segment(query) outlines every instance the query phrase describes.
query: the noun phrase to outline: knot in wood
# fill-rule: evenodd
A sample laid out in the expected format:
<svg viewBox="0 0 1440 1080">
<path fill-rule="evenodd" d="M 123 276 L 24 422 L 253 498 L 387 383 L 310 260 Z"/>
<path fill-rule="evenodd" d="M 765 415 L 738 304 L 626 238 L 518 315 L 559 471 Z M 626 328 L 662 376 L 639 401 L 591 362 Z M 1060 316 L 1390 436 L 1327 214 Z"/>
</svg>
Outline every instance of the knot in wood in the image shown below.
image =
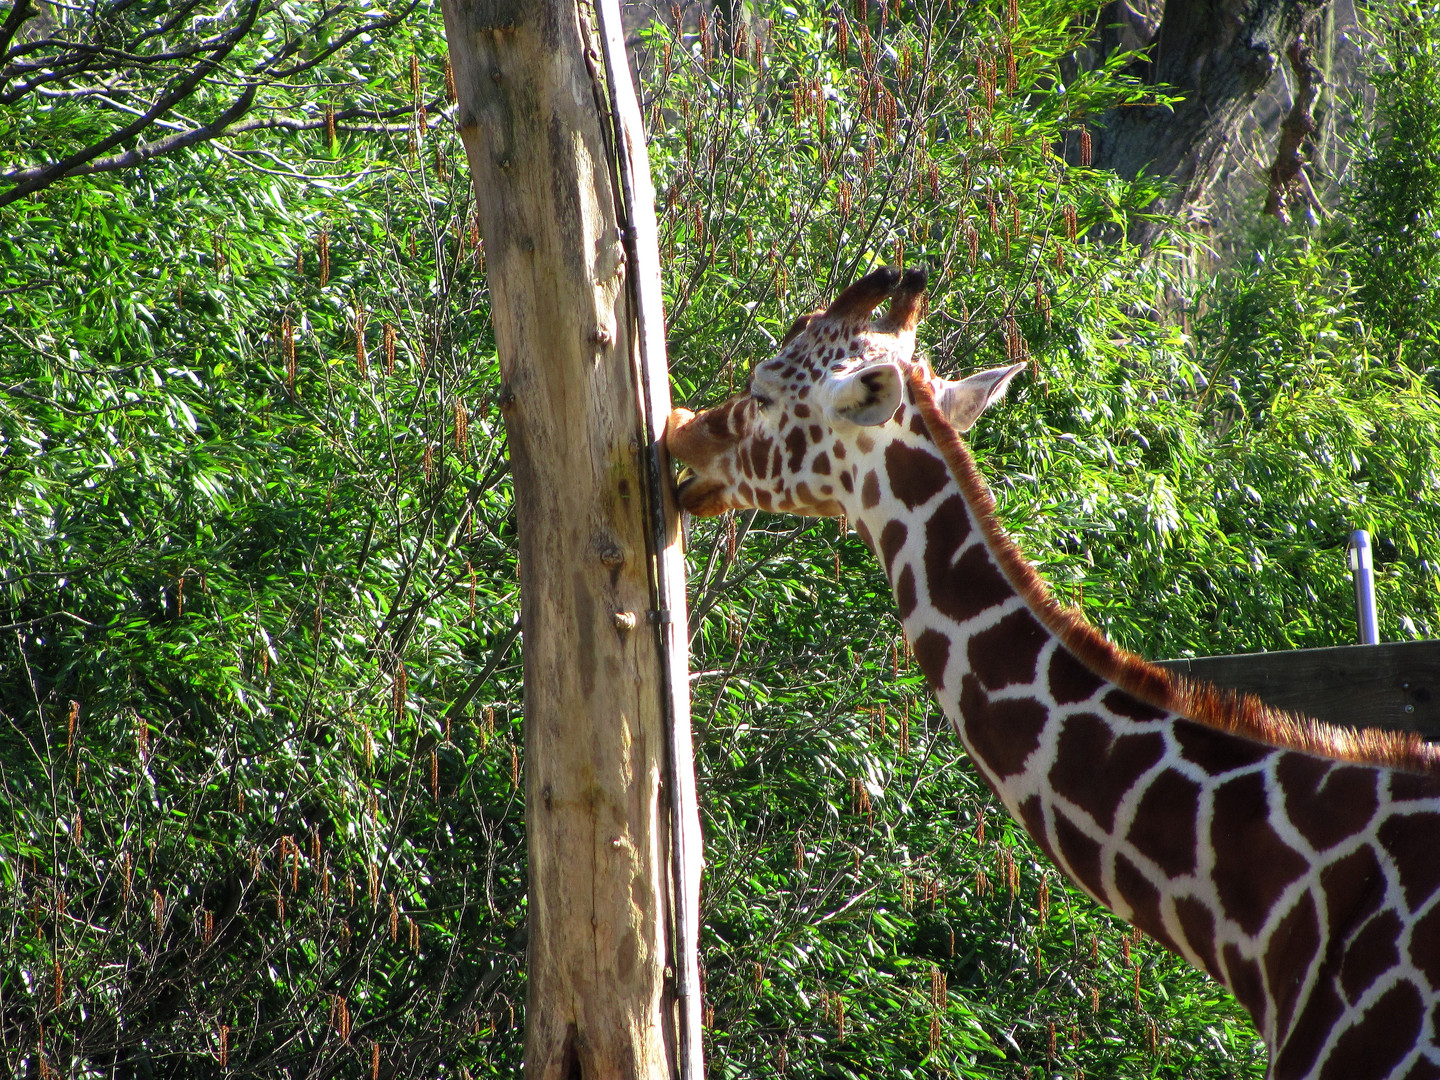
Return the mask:
<svg viewBox="0 0 1440 1080">
<path fill-rule="evenodd" d="M 612 569 L 621 566 L 624 562 L 624 552 L 617 544 L 609 539 L 598 540 L 596 546 L 596 552 L 600 562 L 606 567 Z"/>
</svg>

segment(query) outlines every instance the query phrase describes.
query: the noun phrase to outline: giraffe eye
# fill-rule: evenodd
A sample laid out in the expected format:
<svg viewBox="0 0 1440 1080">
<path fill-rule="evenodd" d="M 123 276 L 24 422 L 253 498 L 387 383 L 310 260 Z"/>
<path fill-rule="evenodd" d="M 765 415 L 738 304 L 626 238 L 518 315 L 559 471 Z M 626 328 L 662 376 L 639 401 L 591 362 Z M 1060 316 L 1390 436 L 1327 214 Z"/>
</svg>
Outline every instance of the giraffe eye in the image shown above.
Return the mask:
<svg viewBox="0 0 1440 1080">
<path fill-rule="evenodd" d="M 752 390 L 750 395 L 760 409 L 768 408 L 774 404 L 774 400 L 767 396 Z"/>
</svg>

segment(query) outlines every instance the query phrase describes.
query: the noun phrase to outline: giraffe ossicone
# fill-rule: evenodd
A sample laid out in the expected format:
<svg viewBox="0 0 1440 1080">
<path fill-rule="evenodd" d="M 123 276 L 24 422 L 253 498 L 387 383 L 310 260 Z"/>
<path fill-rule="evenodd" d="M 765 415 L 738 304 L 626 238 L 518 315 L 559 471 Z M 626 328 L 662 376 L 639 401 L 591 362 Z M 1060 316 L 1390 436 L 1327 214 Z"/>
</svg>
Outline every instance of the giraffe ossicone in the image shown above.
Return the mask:
<svg viewBox="0 0 1440 1080">
<path fill-rule="evenodd" d="M 907 637 L 936 697 L 983 777 L 1048 856 L 1087 893 L 1229 987 L 1252 1017 L 1270 1052 L 1271 1080 L 1440 1080 L 1440 754 L 1411 735 L 1330 728 L 1208 687 L 1186 683 L 1109 643 L 1075 612 L 1058 604 L 997 521 L 994 502 L 959 434 L 1000 398 L 1023 365 L 998 368 L 955 381 L 938 378 L 915 354 L 915 334 L 924 304 L 925 272 L 880 269 L 853 283 L 826 309 L 796 320 L 776 355 L 756 365 L 745 391 L 698 415 L 677 408 L 666 427 L 669 451 L 688 467 L 678 488 L 681 506 L 698 516 L 745 508 L 848 517 L 884 566 Z"/>
</svg>

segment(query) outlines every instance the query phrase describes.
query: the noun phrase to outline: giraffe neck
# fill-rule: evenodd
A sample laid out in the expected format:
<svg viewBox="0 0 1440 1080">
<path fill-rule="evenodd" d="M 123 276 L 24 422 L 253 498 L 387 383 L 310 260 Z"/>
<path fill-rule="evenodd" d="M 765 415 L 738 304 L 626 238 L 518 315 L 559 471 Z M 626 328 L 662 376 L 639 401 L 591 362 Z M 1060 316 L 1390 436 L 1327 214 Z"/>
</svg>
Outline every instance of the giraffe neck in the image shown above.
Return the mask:
<svg viewBox="0 0 1440 1080">
<path fill-rule="evenodd" d="M 959 469 L 938 448 L 920 405 L 899 439 L 863 451 L 857 466 L 854 518 L 885 568 L 907 639 L 939 703 L 985 780 L 1037 841 L 1090 895 L 1160 939 L 1181 947 L 1158 918 L 1156 889 L 1131 885 L 1125 864 L 1116 860 L 1140 811 L 1133 796 L 1164 755 L 1166 739 L 1159 731 L 1177 719 L 1165 705 L 1166 678 L 1087 634 L 1057 606 L 994 523 L 993 503 L 962 443 L 955 440 Z M 1199 849 L 1192 812 L 1188 830 L 1169 820 L 1165 807 L 1147 807 L 1142 845 L 1151 864 L 1192 867 Z M 1115 674 L 1137 675 L 1122 686 Z"/>
<path fill-rule="evenodd" d="M 1384 875 L 1371 833 L 1377 808 L 1399 797 L 1437 799 L 1438 778 L 1395 771 L 1379 760 L 1344 762 L 1328 752 L 1339 736 L 1306 728 L 1283 728 L 1283 720 L 1171 681 L 1167 673 L 1111 646 L 1076 615 L 1059 607 L 996 523 L 992 500 L 962 443 L 941 417 L 923 379 L 912 378 L 903 431 L 889 443 L 861 439 L 849 512 L 885 567 L 908 639 L 944 711 L 987 782 L 1050 858 L 1094 898 L 1225 984 L 1247 1009 L 1271 1051 L 1272 1077 L 1319 1075 L 1337 1039 L 1329 1030 L 1373 1031 L 1412 1047 L 1422 1036 L 1404 1029 L 1412 1014 L 1435 1003 L 1435 991 L 1423 977 L 1394 989 L 1383 1019 L 1371 1000 L 1346 1000 L 1340 945 L 1388 902 Z M 1243 725 L 1274 721 L 1289 738 L 1267 740 Z M 1422 906 L 1392 912 L 1398 926 L 1419 917 Z M 1440 944 L 1440 906 L 1433 906 L 1436 937 Z"/>
</svg>

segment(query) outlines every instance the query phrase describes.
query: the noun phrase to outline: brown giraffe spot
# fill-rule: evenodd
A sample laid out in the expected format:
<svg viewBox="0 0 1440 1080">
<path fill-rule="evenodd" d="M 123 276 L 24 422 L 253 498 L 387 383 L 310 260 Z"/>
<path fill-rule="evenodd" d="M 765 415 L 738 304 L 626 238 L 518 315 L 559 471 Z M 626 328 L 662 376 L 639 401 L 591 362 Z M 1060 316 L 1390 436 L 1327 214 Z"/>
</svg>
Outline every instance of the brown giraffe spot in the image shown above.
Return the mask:
<svg viewBox="0 0 1440 1080">
<path fill-rule="evenodd" d="M 983 544 L 968 549 L 953 566 L 937 547 L 937 531 L 933 519 L 927 524 L 925 557 L 926 583 L 931 601 L 937 610 L 958 622 L 966 621 L 1002 603 L 1015 594 Z"/>
<path fill-rule="evenodd" d="M 1418 813 L 1406 815 L 1395 814 L 1382 823 L 1377 832 L 1378 839 L 1393 858 L 1407 902 L 1412 910 L 1417 908 L 1440 887 L 1440 858 L 1436 858 L 1436 837 L 1440 835 L 1440 813 Z"/>
<path fill-rule="evenodd" d="M 1405 1076 L 1403 1080 L 1440 1080 L 1440 1067 L 1423 1056 L 1416 1060 Z"/>
<path fill-rule="evenodd" d="M 915 579 L 911 565 L 906 563 L 897 578 L 895 586 L 895 595 L 899 615 L 902 620 L 907 619 L 914 611 L 917 605 L 917 597 Z"/>
<path fill-rule="evenodd" d="M 882 530 L 880 540 L 880 548 L 888 575 L 896 555 L 903 546 L 908 536 L 908 528 L 902 521 L 890 520 Z"/>
<path fill-rule="evenodd" d="M 1325 867 L 1320 876 L 1321 886 L 1326 895 L 1327 921 L 1332 939 L 1341 940 L 1349 931 L 1377 910 L 1382 900 L 1385 887 L 1383 874 L 1375 850 L 1367 845 Z"/>
<path fill-rule="evenodd" d="M 918 410 L 910 417 L 909 425 L 910 429 L 914 434 L 928 437 L 928 432 L 921 414 Z"/>
<path fill-rule="evenodd" d="M 1223 981 L 1223 975 L 1218 966 L 1215 952 L 1214 917 L 1209 907 L 1202 901 L 1192 896 L 1182 896 L 1175 901 L 1175 911 L 1186 941 L 1200 959 L 1203 967 L 1214 978 Z"/>
<path fill-rule="evenodd" d="M 727 410 L 722 407 L 707 415 L 702 414 L 703 421 L 707 429 L 707 433 L 719 441 L 725 441 L 730 433 L 729 422 L 732 417 L 733 410 Z"/>
<path fill-rule="evenodd" d="M 1250 1014 L 1256 1028 L 1263 1030 L 1267 1011 L 1267 1001 L 1260 966 L 1256 961 L 1245 959 L 1236 945 L 1232 943 L 1224 946 L 1221 957 L 1227 974 L 1226 983 L 1236 998 Z"/>
<path fill-rule="evenodd" d="M 880 489 L 878 475 L 874 469 L 867 471 L 861 487 L 861 495 L 862 507 L 869 509 L 878 505 L 880 500 Z"/>
<path fill-rule="evenodd" d="M 1271 999 L 1276 1007 L 1276 1034 L 1285 1033 L 1297 1000 L 1296 996 L 1320 945 L 1320 930 L 1316 908 L 1311 894 L 1307 892 L 1302 895 L 1272 934 L 1266 948 L 1264 964 Z"/>
<path fill-rule="evenodd" d="M 1436 905 L 1413 926 L 1408 950 L 1411 962 L 1428 980 L 1432 989 L 1440 989 L 1440 905 Z"/>
<path fill-rule="evenodd" d="M 793 413 L 797 419 L 805 419 L 809 418 L 811 411 L 809 406 L 805 404 L 797 404 L 793 406 Z"/>
<path fill-rule="evenodd" d="M 1401 927 L 1400 919 L 1393 910 L 1385 910 L 1373 917 L 1347 944 L 1338 974 L 1340 985 L 1346 1000 L 1353 1003 L 1374 983 L 1375 979 L 1394 966 L 1399 958 L 1396 940 Z"/>
<path fill-rule="evenodd" d="M 1114 827 L 1114 814 L 1119 803 L 1134 786 L 1139 777 L 1157 762 L 1164 753 L 1164 739 L 1159 733 L 1115 737 L 1108 723 L 1096 714 L 1071 715 L 1064 721 L 1049 778 L 1053 790 L 1090 814 L 1100 827 L 1108 831 Z"/>
<path fill-rule="evenodd" d="M 1216 853 L 1216 864 L 1211 874 L 1225 912 L 1249 935 L 1258 935 L 1281 892 L 1308 869 L 1308 861 L 1284 842 L 1268 820 L 1269 810 L 1264 778 L 1252 773 L 1227 782 L 1215 789 L 1211 825 L 1211 841 Z"/>
<path fill-rule="evenodd" d="M 1390 775 L 1390 796 L 1393 801 L 1402 801 L 1429 800 L 1440 796 L 1440 776 L 1432 776 L 1395 772 Z"/>
<path fill-rule="evenodd" d="M 991 700 L 973 674 L 966 674 L 962 681 L 959 705 L 967 736 L 975 754 L 1001 779 L 1022 771 L 1027 760 L 1036 748 L 1047 717 L 1046 710 L 1034 699 Z M 945 644 L 948 656 L 949 641 L 937 634 Z"/>
<path fill-rule="evenodd" d="M 853 493 L 854 487 L 851 473 L 845 472 L 840 475 L 841 486 L 845 489 L 847 493 Z"/>
<path fill-rule="evenodd" d="M 1103 899 L 1106 895 L 1102 885 L 1100 858 L 1100 845 L 1091 839 L 1063 813 L 1057 809 L 1054 815 L 1055 832 L 1059 852 L 1074 878 L 1093 895 Z"/>
<path fill-rule="evenodd" d="M 797 398 L 802 401 L 809 396 L 811 389 L 810 385 L 801 385 L 796 392 Z"/>
<path fill-rule="evenodd" d="M 749 483 L 742 481 L 737 484 L 737 492 L 744 503 L 752 503 L 754 500 L 754 491 Z"/>
<path fill-rule="evenodd" d="M 892 442 L 885 450 L 886 471 L 891 490 L 908 508 L 913 509 L 927 502 L 944 488 L 950 480 L 948 469 L 944 461 L 930 452 L 910 447 L 900 442 Z"/>
<path fill-rule="evenodd" d="M 1419 1038 L 1424 1017 L 1424 1008 L 1420 991 L 1409 982 L 1400 982 L 1377 999 L 1359 1020 L 1342 1033 L 1327 1058 L 1320 1074 L 1320 1080 L 1351 1080 L 1358 1076 L 1385 1077 L 1406 1057 Z"/>
<path fill-rule="evenodd" d="M 1276 775 L 1285 794 L 1285 811 L 1292 824 L 1317 850 L 1325 850 L 1359 831 L 1368 824 L 1378 805 L 1376 770 L 1362 766 L 1340 765 L 1302 753 L 1284 753 L 1276 765 Z"/>
<path fill-rule="evenodd" d="M 821 475 L 828 475 L 831 471 L 831 465 L 828 457 L 823 451 L 816 456 L 810 467 L 814 473 Z"/>
<path fill-rule="evenodd" d="M 1173 952 L 1175 948 L 1163 923 L 1160 910 L 1160 893 L 1153 883 L 1124 855 L 1120 853 L 1115 860 L 1115 884 L 1118 895 L 1126 901 L 1132 909 L 1131 922 Z"/>
<path fill-rule="evenodd" d="M 799 471 L 803 463 L 808 447 L 808 443 L 804 430 L 798 426 L 791 429 L 785 440 L 785 445 L 789 455 L 787 464 L 789 472 L 794 473 Z M 779 476 L 779 469 L 775 471 Z"/>
<path fill-rule="evenodd" d="M 832 456 L 838 461 L 842 461 L 846 459 L 846 451 L 843 443 L 837 440 L 832 447 Z"/>
<path fill-rule="evenodd" d="M 872 553 L 878 553 L 872 536 L 868 528 L 862 520 L 856 520 L 854 523 L 854 529 Z"/>
<path fill-rule="evenodd" d="M 1200 786 L 1173 769 L 1166 769 L 1153 778 L 1138 805 L 1127 838 L 1139 852 L 1154 861 L 1164 874 L 1172 878 L 1192 873 L 1196 867 L 1197 821 Z"/>
<path fill-rule="evenodd" d="M 1141 701 L 1123 690 L 1115 689 L 1107 693 L 1102 700 L 1105 707 L 1115 713 L 1137 722 L 1148 723 L 1160 720 L 1170 715 L 1164 711 Z"/>
<path fill-rule="evenodd" d="M 971 637 L 968 647 L 969 663 L 988 690 L 996 690 L 1014 684 L 1029 684 L 1034 682 L 1038 655 L 1050 636 L 1027 609 L 1021 609 L 1005 617 L 992 627 Z"/>
<path fill-rule="evenodd" d="M 778 449 L 770 437 L 766 436 L 754 439 L 751 450 L 752 458 L 755 465 L 755 475 L 763 478 L 770 471 L 779 476 L 778 463 L 780 459 Z M 768 470 L 773 454 L 773 461 L 776 466 L 773 470 Z"/>
<path fill-rule="evenodd" d="M 1190 720 L 1180 719 L 1175 722 L 1173 732 L 1185 759 L 1199 766 L 1213 776 L 1258 763 L 1273 752 L 1271 748 L 1228 732 L 1224 732 Z"/>
<path fill-rule="evenodd" d="M 1056 649 L 1051 658 L 1048 669 L 1049 688 L 1052 698 L 1059 704 L 1073 704 L 1088 700 L 1105 684 L 1104 680 L 1084 665 L 1068 650 L 1062 647 Z"/>
<path fill-rule="evenodd" d="M 812 443 L 819 443 L 824 436 L 824 430 L 818 425 L 811 424 L 808 429 L 809 438 Z"/>
<path fill-rule="evenodd" d="M 1312 991 L 1303 1008 L 1276 1055 L 1272 1066 L 1273 1080 L 1296 1080 L 1308 1076 L 1331 1028 L 1344 1012 L 1344 1005 L 1331 981 L 1322 977 Z"/>
<path fill-rule="evenodd" d="M 1033 795 L 1019 803 L 1020 819 L 1029 834 L 1051 860 L 1055 861 L 1055 855 L 1050 844 L 1045 823 L 1043 806 L 1039 796 Z"/>
<path fill-rule="evenodd" d="M 961 496 L 956 494 L 943 501 L 935 510 L 927 523 L 927 545 L 926 556 L 927 574 L 932 577 L 942 575 L 949 569 L 956 553 L 969 538 L 972 528 L 971 518 Z"/>
<path fill-rule="evenodd" d="M 927 629 L 917 636 L 912 646 L 915 656 L 922 670 L 935 688 L 940 689 L 944 687 L 944 676 L 949 657 L 950 641 L 946 636 L 932 629 Z"/>
<path fill-rule="evenodd" d="M 861 454 L 868 454 L 874 451 L 875 446 L 874 439 L 866 433 L 862 432 L 856 438 L 856 446 Z"/>
</svg>

